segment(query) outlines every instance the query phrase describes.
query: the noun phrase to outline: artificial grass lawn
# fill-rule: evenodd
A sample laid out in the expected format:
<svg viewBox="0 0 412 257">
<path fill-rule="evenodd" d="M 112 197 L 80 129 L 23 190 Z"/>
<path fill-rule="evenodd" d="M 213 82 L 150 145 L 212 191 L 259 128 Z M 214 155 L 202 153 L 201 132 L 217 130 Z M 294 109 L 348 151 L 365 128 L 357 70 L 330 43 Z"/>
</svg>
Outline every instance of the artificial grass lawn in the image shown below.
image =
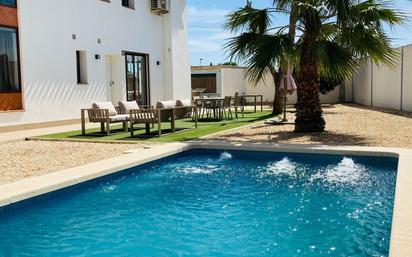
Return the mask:
<svg viewBox="0 0 412 257">
<path fill-rule="evenodd" d="M 162 131 L 163 135 L 160 137 L 157 136 L 157 125 L 151 129 L 151 135 L 146 135 L 144 125 L 136 125 L 134 138 L 130 137 L 130 132 L 123 132 L 120 125 L 115 125 L 111 126 L 111 135 L 107 136 L 100 133 L 100 128 L 87 129 L 85 137 L 81 135 L 81 131 L 74 131 L 56 134 L 47 135 L 38 137 L 42 139 L 55 139 L 77 140 L 109 141 L 125 141 L 148 142 L 171 142 L 186 141 L 196 139 L 200 137 L 227 130 L 243 126 L 270 118 L 272 116 L 270 111 L 264 111 L 255 113 L 249 112 L 245 112 L 245 117 L 237 119 L 217 121 L 199 119 L 197 129 L 190 129 L 194 127 L 194 123 L 191 119 L 177 120 L 176 123 L 176 133 L 174 134 L 170 133 L 170 123 L 166 122 L 162 123 Z"/>
</svg>

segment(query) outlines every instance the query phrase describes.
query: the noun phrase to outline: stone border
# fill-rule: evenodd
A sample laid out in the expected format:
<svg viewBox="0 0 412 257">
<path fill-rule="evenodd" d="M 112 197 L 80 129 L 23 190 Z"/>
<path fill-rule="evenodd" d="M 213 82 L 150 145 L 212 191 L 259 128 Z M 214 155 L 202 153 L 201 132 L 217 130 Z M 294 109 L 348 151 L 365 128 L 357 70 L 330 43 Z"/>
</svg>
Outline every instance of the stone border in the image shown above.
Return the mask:
<svg viewBox="0 0 412 257">
<path fill-rule="evenodd" d="M 210 149 L 263 151 L 270 152 L 307 153 L 329 154 L 382 157 L 395 157 L 399 159 L 392 228 L 390 247 L 390 257 L 403 257 L 412 256 L 412 197 L 412 150 L 395 148 L 365 147 L 358 147 L 346 146 L 340 147 L 320 145 L 294 145 L 263 143 L 214 142 L 213 141 L 205 142 L 178 143 L 173 143 L 157 145 L 140 150 L 131 150 L 120 156 L 40 176 L 26 179 L 13 183 L 0 186 L 0 208 L 11 204 L 37 196 L 97 178 L 152 161 L 178 153 L 195 148 Z"/>
<path fill-rule="evenodd" d="M 80 119 L 68 119 L 64 120 L 59 120 L 42 122 L 13 125 L 0 126 L 0 133 L 4 133 L 20 131 L 28 130 L 33 129 L 37 129 L 53 127 L 60 126 L 71 125 L 80 124 Z M 24 112 L 24 110 L 19 110 L 21 111 L 13 111 L 16 112 Z"/>
</svg>

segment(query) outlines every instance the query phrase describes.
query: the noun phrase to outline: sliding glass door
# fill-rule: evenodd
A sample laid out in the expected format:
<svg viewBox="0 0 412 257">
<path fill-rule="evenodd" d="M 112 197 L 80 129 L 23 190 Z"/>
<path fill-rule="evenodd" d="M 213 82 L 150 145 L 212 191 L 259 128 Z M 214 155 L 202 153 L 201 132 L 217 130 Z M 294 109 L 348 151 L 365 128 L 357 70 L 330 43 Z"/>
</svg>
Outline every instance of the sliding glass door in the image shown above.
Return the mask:
<svg viewBox="0 0 412 257">
<path fill-rule="evenodd" d="M 148 59 L 146 55 L 133 54 L 127 53 L 126 56 L 126 74 L 127 100 L 130 101 L 136 100 L 139 105 L 148 105 L 149 103 L 148 73 L 148 68 L 147 70 L 148 63 Z"/>
</svg>

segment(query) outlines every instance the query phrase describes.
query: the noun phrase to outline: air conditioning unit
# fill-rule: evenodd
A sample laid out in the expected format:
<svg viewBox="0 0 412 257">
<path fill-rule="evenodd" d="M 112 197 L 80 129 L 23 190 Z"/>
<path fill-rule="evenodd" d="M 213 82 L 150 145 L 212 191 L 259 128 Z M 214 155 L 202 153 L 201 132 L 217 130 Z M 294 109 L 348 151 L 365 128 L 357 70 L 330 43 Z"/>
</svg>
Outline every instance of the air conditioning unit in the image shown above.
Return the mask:
<svg viewBox="0 0 412 257">
<path fill-rule="evenodd" d="M 168 8 L 169 8 L 168 4 L 169 5 L 168 1 L 170 0 L 151 0 L 151 8 L 152 12 L 153 12 L 159 15 L 165 14 L 169 12 Z"/>
</svg>

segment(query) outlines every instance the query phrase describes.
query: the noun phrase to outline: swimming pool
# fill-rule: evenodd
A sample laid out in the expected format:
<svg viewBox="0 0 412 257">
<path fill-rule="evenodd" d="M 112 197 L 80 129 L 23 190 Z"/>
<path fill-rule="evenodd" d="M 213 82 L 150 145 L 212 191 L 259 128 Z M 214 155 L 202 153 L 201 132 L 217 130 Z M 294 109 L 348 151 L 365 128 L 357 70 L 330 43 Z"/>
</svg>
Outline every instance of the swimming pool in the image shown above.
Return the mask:
<svg viewBox="0 0 412 257">
<path fill-rule="evenodd" d="M 51 193 L 40 201 L 28 201 L 20 205 L 18 210 L 5 210 L 0 215 L 0 256 L 197 256 L 387 256 L 388 252 L 397 166 L 397 159 L 382 157 L 358 157 L 326 155 L 296 154 L 207 150 L 192 150 L 177 155 L 118 173 L 112 176 L 90 182 L 57 193 Z"/>
</svg>

